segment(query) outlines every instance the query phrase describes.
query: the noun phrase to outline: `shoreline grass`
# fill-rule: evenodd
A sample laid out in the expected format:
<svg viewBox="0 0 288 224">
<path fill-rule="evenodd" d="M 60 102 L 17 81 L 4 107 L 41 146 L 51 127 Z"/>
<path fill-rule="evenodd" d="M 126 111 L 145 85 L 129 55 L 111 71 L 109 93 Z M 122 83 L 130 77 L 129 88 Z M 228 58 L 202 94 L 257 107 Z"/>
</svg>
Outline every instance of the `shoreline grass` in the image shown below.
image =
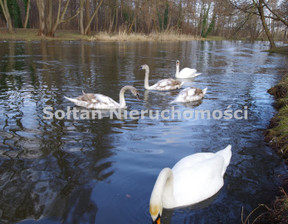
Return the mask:
<svg viewBox="0 0 288 224">
<path fill-rule="evenodd" d="M 275 106 L 278 112 L 271 120 L 268 129 L 265 133 L 265 140 L 280 156 L 284 158 L 286 163 L 288 164 L 288 73 L 281 80 L 278 84 L 268 90 L 271 95 L 275 96 L 276 101 Z"/>
<path fill-rule="evenodd" d="M 276 151 L 278 155 L 285 159 L 286 164 L 288 164 L 288 74 L 282 78 L 278 84 L 268 90 L 268 92 L 275 97 L 275 108 L 279 111 L 271 120 L 267 130 L 264 134 L 265 136 L 265 141 Z M 252 221 L 252 223 L 259 224 L 266 224 L 287 223 L 288 217 L 288 179 L 286 176 L 281 184 L 279 193 L 270 206 L 264 205 L 267 211 L 262 213 Z M 241 224 L 245 224 L 249 223 L 249 217 L 257 208 L 248 215 L 246 220 Z"/>
<path fill-rule="evenodd" d="M 267 51 L 271 53 L 287 54 L 288 54 L 288 46 L 283 46 L 285 47 L 278 47 L 268 50 Z"/>
<path fill-rule="evenodd" d="M 106 32 L 101 32 L 89 38 L 90 41 L 178 41 L 199 40 L 205 40 L 205 38 L 203 38 L 196 36 L 183 34 L 179 34 L 175 32 L 169 32 L 153 33 L 146 35 L 147 34 L 135 33 L 128 34 L 125 32 L 120 32 L 116 34 L 112 34 L 112 35 Z"/>
<path fill-rule="evenodd" d="M 288 74 L 286 74 L 279 82 L 278 84 L 268 90 L 268 92 L 275 97 L 275 108 L 279 111 L 270 121 L 268 128 L 264 133 L 265 139 L 264 139 L 276 152 L 280 156 L 285 159 L 286 164 L 288 165 Z M 278 188 L 280 189 L 278 194 L 269 206 L 261 204 L 248 214 L 244 221 L 243 213 L 243 209 L 241 215 L 241 223 L 244 224 L 252 223 L 255 224 L 270 224 L 287 223 L 288 217 L 288 178 L 284 176 L 281 186 Z M 266 211 L 261 212 L 255 218 L 254 213 L 260 208 L 265 208 Z"/>
<path fill-rule="evenodd" d="M 204 38 L 198 36 L 182 34 L 172 31 L 157 33 L 146 34 L 140 33 L 133 33 L 129 34 L 124 31 L 116 33 L 110 34 L 106 32 L 100 32 L 94 35 L 88 36 L 82 35 L 76 31 L 72 30 L 57 30 L 55 37 L 51 37 L 39 36 L 37 35 L 38 29 L 21 29 L 23 28 L 14 29 L 14 33 L 8 33 L 7 29 L 2 28 L 0 31 L 0 40 L 5 40 L 34 41 L 44 40 L 53 41 L 74 41 L 78 40 L 91 41 L 102 41 L 113 42 L 117 41 L 121 42 L 130 41 L 178 41 L 201 40 L 223 40 L 223 37 L 213 37 L 215 36 Z"/>
</svg>

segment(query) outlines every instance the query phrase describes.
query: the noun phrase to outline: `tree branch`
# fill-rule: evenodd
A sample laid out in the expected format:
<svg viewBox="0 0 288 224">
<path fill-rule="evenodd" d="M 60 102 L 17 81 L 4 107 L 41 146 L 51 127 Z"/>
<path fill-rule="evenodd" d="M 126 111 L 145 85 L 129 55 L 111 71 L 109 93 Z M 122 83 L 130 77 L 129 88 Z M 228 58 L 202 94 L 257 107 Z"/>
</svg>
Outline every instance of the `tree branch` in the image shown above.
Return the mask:
<svg viewBox="0 0 288 224">
<path fill-rule="evenodd" d="M 263 3 L 263 4 L 272 14 L 276 16 L 277 20 L 282 22 L 283 23 L 288 27 L 288 21 L 284 20 L 280 15 L 273 10 L 264 2 Z"/>
<path fill-rule="evenodd" d="M 253 4 L 252 6 L 252 4 L 248 5 L 245 7 L 241 7 L 236 4 L 238 3 L 235 3 L 231 0 L 229 0 L 229 2 L 232 6 L 233 7 L 236 9 L 241 11 L 245 13 L 251 14 L 251 13 L 255 15 L 259 16 L 261 15 L 254 10 L 256 8 L 253 6 L 254 4 L 256 4 L 254 0 L 253 0 Z M 276 17 L 268 16 L 265 15 L 265 18 L 274 19 L 272 20 L 278 21 L 280 20 Z M 250 11 L 252 9 L 255 11 Z"/>
<path fill-rule="evenodd" d="M 93 14 L 90 18 L 85 29 L 84 33 L 87 34 L 87 32 L 90 26 L 93 19 L 96 15 L 98 11 L 98 10 L 100 7 L 103 1 L 104 0 L 101 0 L 98 4 Z"/>
</svg>

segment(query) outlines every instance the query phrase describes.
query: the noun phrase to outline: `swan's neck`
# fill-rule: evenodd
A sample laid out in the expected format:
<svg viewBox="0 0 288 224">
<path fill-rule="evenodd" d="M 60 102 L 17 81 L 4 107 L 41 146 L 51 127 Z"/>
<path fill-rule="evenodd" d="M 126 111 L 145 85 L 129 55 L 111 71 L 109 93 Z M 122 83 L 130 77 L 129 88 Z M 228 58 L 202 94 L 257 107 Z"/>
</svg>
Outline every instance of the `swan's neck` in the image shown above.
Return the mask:
<svg viewBox="0 0 288 224">
<path fill-rule="evenodd" d="M 120 90 L 119 97 L 119 103 L 121 108 L 127 107 L 126 106 L 125 96 L 124 95 L 127 89 L 128 88 L 124 87 Z"/>
<path fill-rule="evenodd" d="M 174 186 L 173 179 L 173 174 L 171 169 L 169 168 L 164 168 L 160 173 L 157 179 L 152 192 L 150 200 L 150 207 L 152 203 L 153 204 L 159 205 L 164 208 L 172 208 L 176 206 L 176 202 L 174 196 L 174 191 L 173 184 Z"/>
<path fill-rule="evenodd" d="M 149 69 L 145 69 L 145 73 L 144 86 L 145 89 L 149 89 Z"/>
<path fill-rule="evenodd" d="M 176 66 L 176 74 L 175 75 L 179 74 L 179 67 L 181 66 L 177 65 Z"/>
</svg>

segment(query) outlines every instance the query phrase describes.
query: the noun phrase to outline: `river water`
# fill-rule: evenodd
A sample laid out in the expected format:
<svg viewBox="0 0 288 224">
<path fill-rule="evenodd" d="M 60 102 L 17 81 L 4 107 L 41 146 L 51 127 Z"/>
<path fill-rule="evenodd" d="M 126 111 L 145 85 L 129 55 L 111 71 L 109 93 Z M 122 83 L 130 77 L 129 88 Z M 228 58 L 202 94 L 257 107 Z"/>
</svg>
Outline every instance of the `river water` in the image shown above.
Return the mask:
<svg viewBox="0 0 288 224">
<path fill-rule="evenodd" d="M 268 202 L 274 195 L 282 175 L 286 172 L 284 163 L 263 140 L 263 133 L 275 111 L 273 107 L 274 98 L 267 93 L 267 89 L 273 86 L 287 70 L 287 56 L 262 52 L 269 47 L 264 42 L 256 43 L 237 41 L 213 41 L 108 43 L 102 42 L 56 42 L 51 41 L 31 42 L 0 42 L 0 215 L 2 223 L 150 223 L 149 202 L 151 192 L 159 172 L 163 167 L 172 167 L 177 161 L 186 156 L 198 152 L 215 152 L 231 144 L 233 153 L 231 161 L 224 178 L 225 185 L 214 197 L 197 205 L 163 211 L 162 223 L 240 223 L 242 207 L 245 216 L 259 204 Z M 110 117 L 106 114 L 102 119 L 80 119 L 65 116 L 61 119 L 68 107 L 81 110 L 63 97 L 75 97 L 80 95 L 82 91 L 105 94 L 118 101 L 119 90 L 126 85 L 132 85 L 139 90 L 141 100 L 137 100 L 131 93 L 126 93 L 127 112 L 153 110 L 153 118 L 146 113 L 141 117 Z M 144 72 L 138 70 L 141 64 L 148 64 L 150 68 L 150 84 L 164 78 L 175 77 L 175 62 L 178 58 L 181 62 L 181 67 L 195 67 L 203 75 L 185 81 L 184 87 L 192 86 L 209 89 L 203 101 L 196 104 L 169 104 L 179 91 L 164 92 L 144 91 Z M 215 111 L 210 117 L 187 117 L 191 111 Z M 222 116 L 225 110 L 239 111 L 238 116 L 227 119 Z M 188 112 L 186 117 L 172 117 L 173 111 Z M 47 106 L 53 113 L 53 119 L 45 119 Z M 167 110 L 166 117 L 155 116 L 163 110 Z"/>
</svg>

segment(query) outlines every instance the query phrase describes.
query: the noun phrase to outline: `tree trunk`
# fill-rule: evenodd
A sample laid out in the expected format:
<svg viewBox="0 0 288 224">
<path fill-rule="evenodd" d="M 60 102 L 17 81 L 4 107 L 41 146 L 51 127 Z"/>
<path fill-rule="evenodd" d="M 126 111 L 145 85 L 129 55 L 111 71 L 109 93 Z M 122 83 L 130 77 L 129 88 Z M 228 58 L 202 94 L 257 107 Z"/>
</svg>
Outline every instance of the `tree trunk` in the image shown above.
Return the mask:
<svg viewBox="0 0 288 224">
<path fill-rule="evenodd" d="M 38 10 L 39 18 L 39 28 L 38 35 L 41 36 L 45 36 L 46 32 L 45 34 L 45 0 L 38 0 L 36 1 Z"/>
<path fill-rule="evenodd" d="M 117 8 L 119 8 L 116 4 L 115 15 L 115 31 L 119 31 L 118 17 L 119 15 L 119 9 Z"/>
<path fill-rule="evenodd" d="M 258 9 L 258 11 L 260 15 L 263 27 L 267 37 L 270 43 L 270 49 L 276 48 L 276 46 L 271 33 L 269 30 L 265 20 L 265 17 L 263 7 L 263 0 L 259 0 Z"/>
<path fill-rule="evenodd" d="M 90 7 L 90 0 L 86 0 L 85 11 L 86 13 L 85 22 L 86 28 L 88 23 L 89 23 L 90 17 L 90 10 L 91 12 Z M 85 32 L 85 28 L 84 30 L 84 34 L 89 35 L 91 34 L 91 29 L 90 24 L 88 28 Z"/>
<path fill-rule="evenodd" d="M 114 26 L 115 14 L 113 7 L 110 11 L 111 13 L 110 14 L 109 27 L 108 32 L 109 34 L 112 33 L 113 27 Z"/>
<path fill-rule="evenodd" d="M 61 11 L 61 6 L 62 1 L 60 0 L 59 1 L 57 18 L 56 20 L 53 27 L 52 28 L 50 32 L 49 30 L 48 36 L 54 37 L 57 27 L 62 23 L 68 22 L 69 21 L 73 19 L 80 13 L 81 9 L 80 6 L 78 9 L 76 13 L 72 16 L 66 19 L 64 19 L 64 17 L 66 13 L 68 6 L 70 2 L 70 0 L 66 0 L 66 2 L 62 14 Z"/>
<path fill-rule="evenodd" d="M 24 26 L 25 30 L 27 28 L 29 17 L 30 10 L 30 6 L 31 0 L 29 0 L 27 1 L 26 12 Z"/>
<path fill-rule="evenodd" d="M 46 2 L 48 2 L 48 15 L 46 17 L 46 27 L 49 33 L 52 29 L 53 19 L 53 0 L 46 0 Z"/>
<path fill-rule="evenodd" d="M 97 14 L 100 7 L 103 1 L 104 0 L 100 0 L 100 1 L 97 6 L 96 9 L 95 9 L 93 14 L 90 18 L 85 28 L 85 32 L 84 30 L 85 35 L 88 35 L 88 32 L 90 28 L 91 23 L 93 19 L 96 15 Z"/>
<path fill-rule="evenodd" d="M 81 35 L 84 35 L 84 19 L 83 21 L 84 15 L 83 15 L 84 13 L 84 6 L 83 8 L 85 0 L 80 0 L 80 12 L 79 21 L 80 31 Z"/>
<path fill-rule="evenodd" d="M 4 3 L 3 0 L 0 0 L 0 3 L 2 10 L 3 13 L 7 24 L 8 32 L 11 33 L 13 32 L 13 27 L 11 18 L 7 4 L 7 0 L 4 0 Z"/>
</svg>

